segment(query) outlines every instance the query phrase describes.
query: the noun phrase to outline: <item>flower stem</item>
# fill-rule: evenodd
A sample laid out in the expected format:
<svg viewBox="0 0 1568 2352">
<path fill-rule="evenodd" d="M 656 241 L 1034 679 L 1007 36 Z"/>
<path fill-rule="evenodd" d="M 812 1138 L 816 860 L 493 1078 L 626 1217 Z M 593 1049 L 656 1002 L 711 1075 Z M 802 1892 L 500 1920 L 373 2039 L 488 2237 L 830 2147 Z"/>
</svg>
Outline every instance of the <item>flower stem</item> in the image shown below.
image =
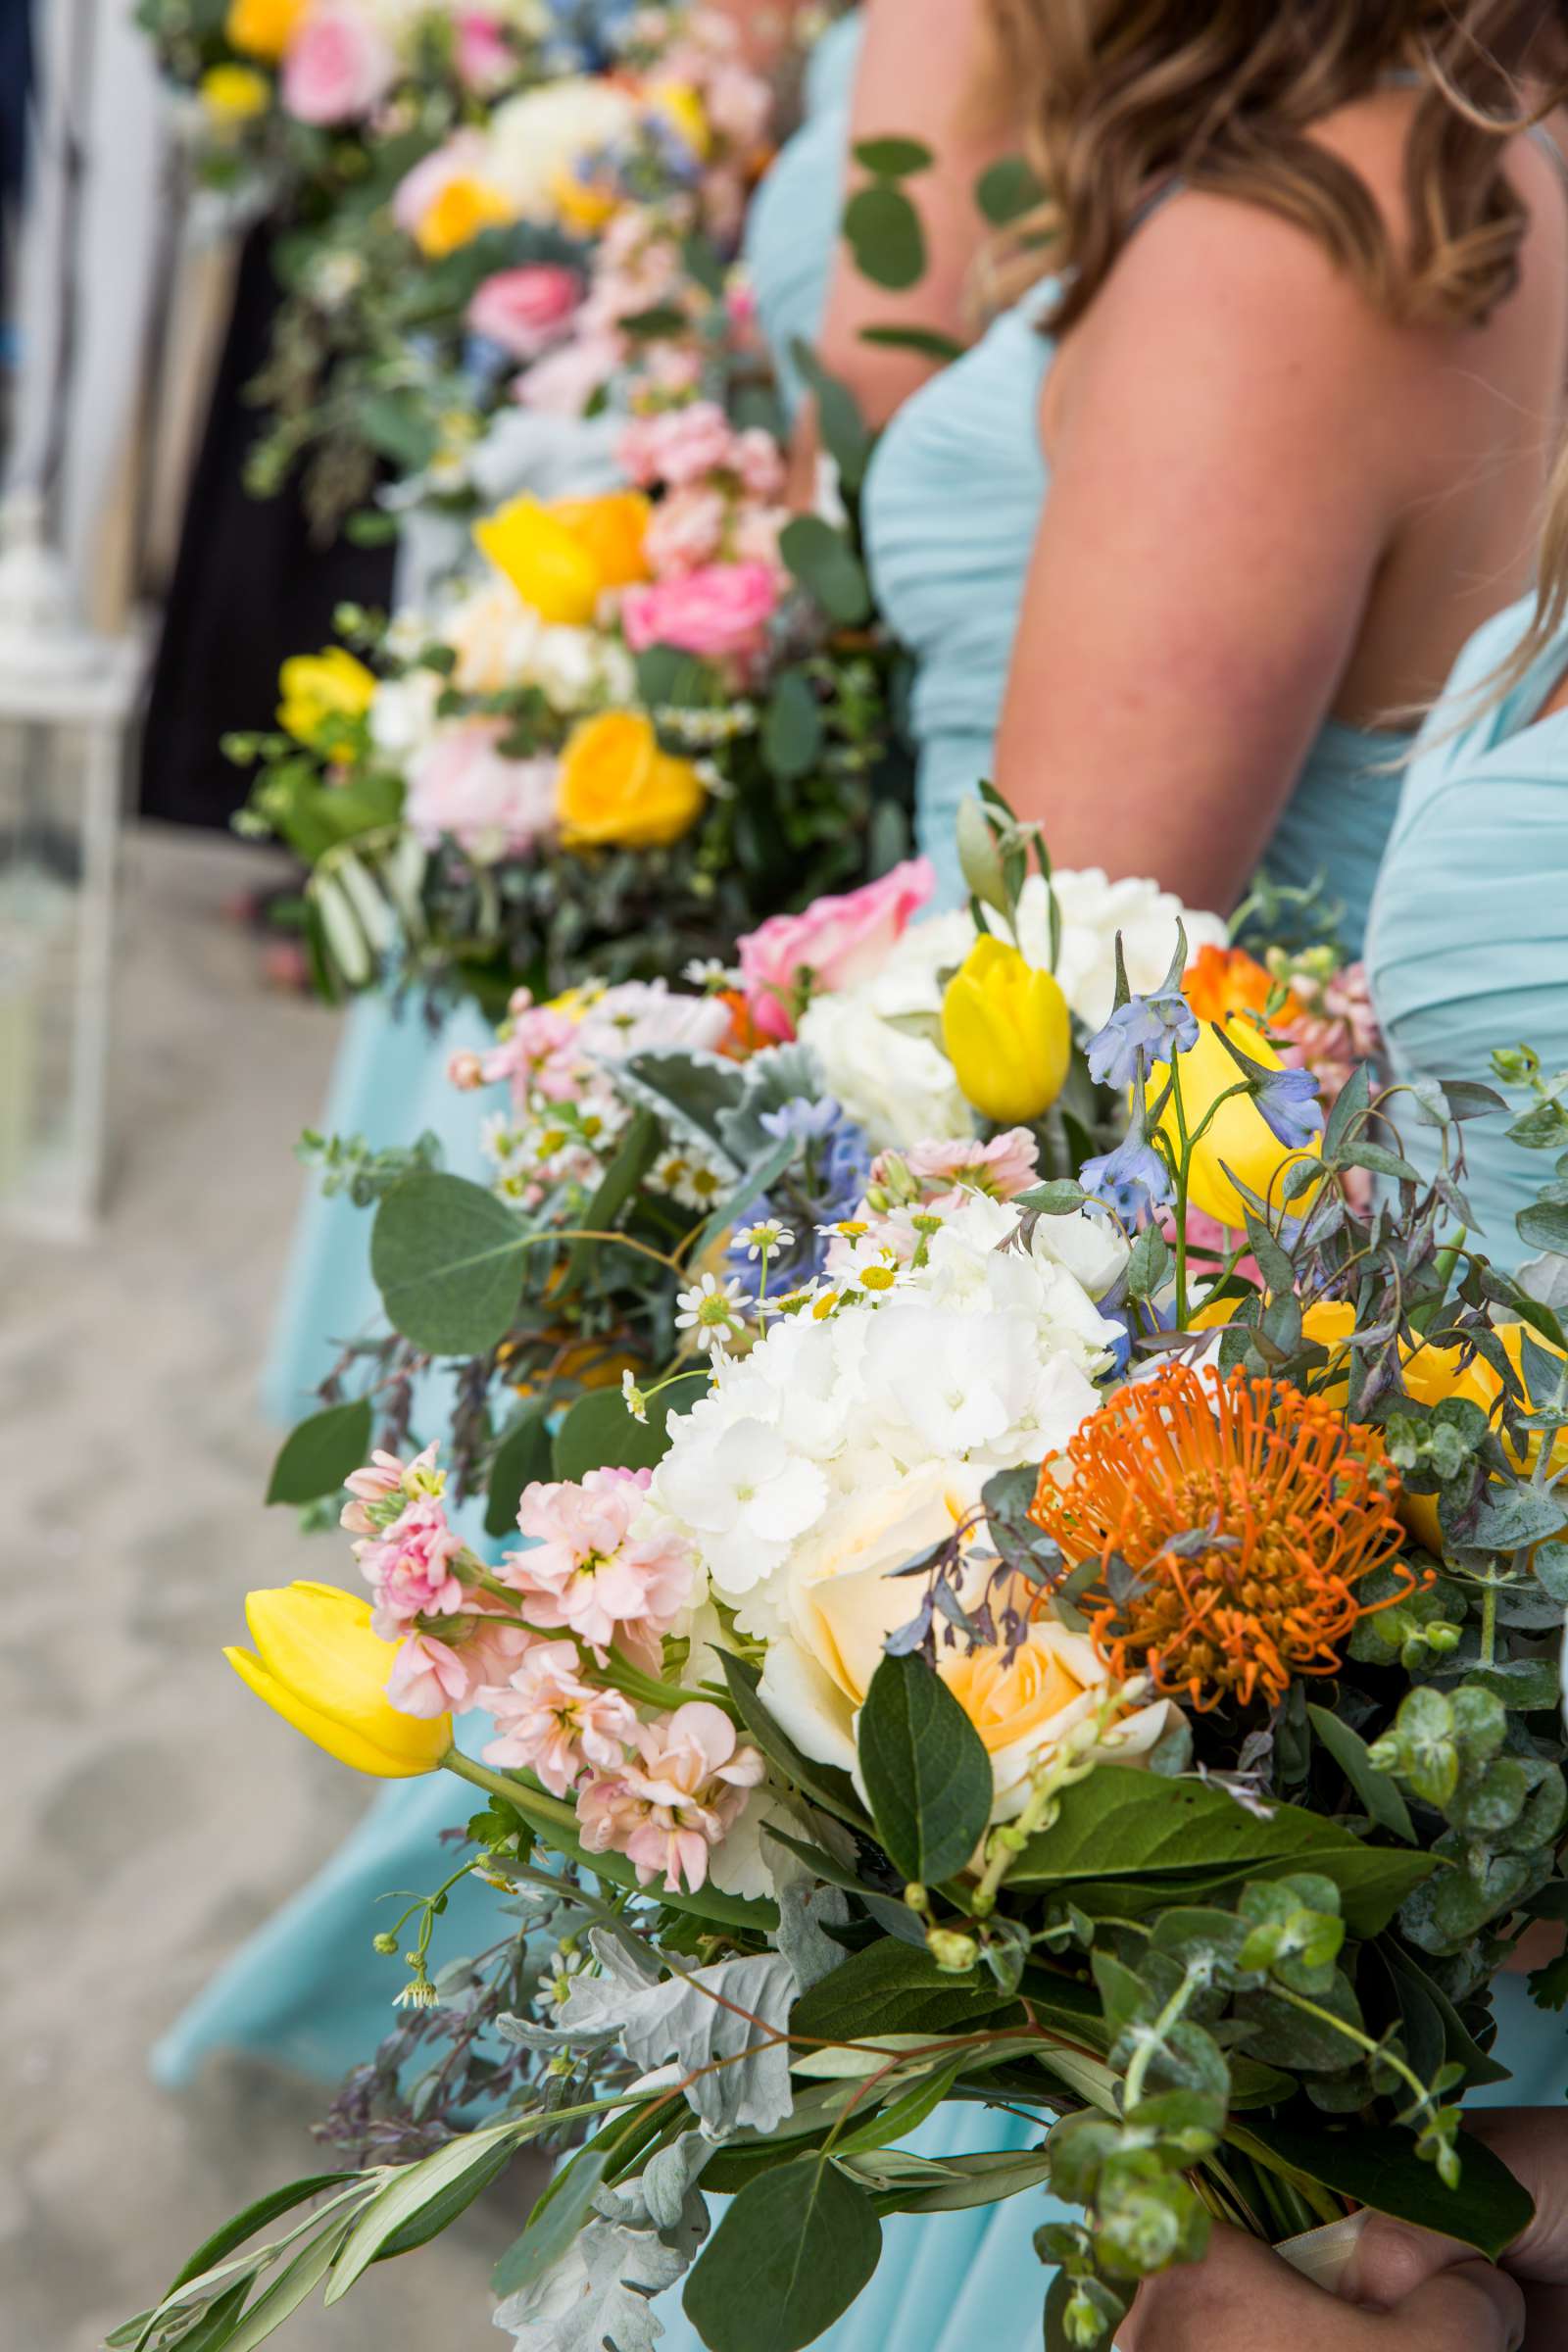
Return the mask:
<svg viewBox="0 0 1568 2352">
<path fill-rule="evenodd" d="M 472 1760 L 454 1745 L 442 1760 L 444 1766 L 458 1777 L 514 1806 L 525 1819 L 545 1829 L 565 1829 L 575 1837 L 578 1817 L 573 1806 Z"/>
</svg>

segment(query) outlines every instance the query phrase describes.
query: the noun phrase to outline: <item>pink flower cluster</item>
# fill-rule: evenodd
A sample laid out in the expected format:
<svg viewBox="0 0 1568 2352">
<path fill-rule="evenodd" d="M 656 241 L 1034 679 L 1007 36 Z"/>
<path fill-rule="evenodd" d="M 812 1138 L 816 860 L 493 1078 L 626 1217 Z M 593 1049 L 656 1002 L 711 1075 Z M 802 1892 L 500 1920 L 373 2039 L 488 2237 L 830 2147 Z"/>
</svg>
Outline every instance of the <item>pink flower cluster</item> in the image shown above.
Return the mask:
<svg viewBox="0 0 1568 2352">
<path fill-rule="evenodd" d="M 1038 1142 L 1029 1130 L 1014 1127 L 983 1143 L 976 1138 L 920 1142 L 902 1152 L 882 1152 L 872 1163 L 867 1196 L 851 1221 L 860 1231 L 836 1235 L 829 1246 L 823 1267 L 830 1279 L 847 1275 L 869 1263 L 910 1264 L 922 1237 L 914 1219 L 954 1214 L 968 1193 L 981 1192 L 999 1200 L 1013 1200 L 1038 1180 Z"/>
<path fill-rule="evenodd" d="M 875 975 L 891 949 L 935 891 L 935 872 L 924 858 L 902 862 L 877 881 L 847 894 L 822 897 L 800 914 L 772 916 L 738 942 L 739 964 L 752 1026 L 763 1038 L 783 1042 L 795 1037 L 797 1018 L 811 995 L 835 993 Z"/>
<path fill-rule="evenodd" d="M 577 1796 L 581 1841 L 590 1852 L 620 1851 L 628 1856 L 645 1886 L 662 1874 L 667 1890 L 698 1889 L 707 1878 L 710 1851 L 723 1841 L 766 1769 L 757 1749 L 739 1742 L 733 1724 L 720 1707 L 699 1699 L 682 1704 L 669 1715 L 636 1726 L 634 1748 L 617 1771 L 589 1780 Z"/>
<path fill-rule="evenodd" d="M 480 1686 L 511 1670 L 528 1639 L 522 1629 L 495 1619 L 506 1604 L 471 1581 L 478 1566 L 449 1524 L 440 1495 L 444 1480 L 431 1446 L 410 1462 L 382 1450 L 346 1482 L 351 1497 L 342 1514 L 342 1525 L 359 1539 L 352 1549 L 373 1594 L 372 1627 L 382 1639 L 398 1645 L 389 1674 L 388 1696 L 403 1711 L 427 1718 L 470 1705 Z M 442 1621 L 440 1637 L 428 1630 L 427 1619 Z"/>
<path fill-rule="evenodd" d="M 533 361 L 569 332 L 581 300 L 581 282 L 576 272 L 559 264 L 532 264 L 497 272 L 481 282 L 469 303 L 466 320 L 473 331 L 517 361 Z"/>
<path fill-rule="evenodd" d="M 694 1569 L 686 1544 L 662 1527 L 636 1532 L 652 1472 L 614 1467 L 590 1471 L 581 1482 L 540 1482 L 524 1490 L 517 1520 L 531 1546 L 506 1554 L 496 1574 L 520 1596 L 523 1611 L 535 1627 L 566 1630 L 604 1662 L 613 1644 L 654 1672 L 662 1663 L 662 1639 L 689 1602 Z"/>
<path fill-rule="evenodd" d="M 1304 1010 L 1301 1017 L 1281 1019 L 1274 1025 L 1281 1040 L 1289 1043 L 1284 1057 L 1296 1066 L 1309 1069 L 1318 1077 L 1326 1105 L 1331 1105 L 1358 1064 L 1378 1054 L 1381 1044 L 1365 964 L 1355 961 L 1323 978 L 1300 968 L 1291 970 L 1290 989 Z"/>
</svg>

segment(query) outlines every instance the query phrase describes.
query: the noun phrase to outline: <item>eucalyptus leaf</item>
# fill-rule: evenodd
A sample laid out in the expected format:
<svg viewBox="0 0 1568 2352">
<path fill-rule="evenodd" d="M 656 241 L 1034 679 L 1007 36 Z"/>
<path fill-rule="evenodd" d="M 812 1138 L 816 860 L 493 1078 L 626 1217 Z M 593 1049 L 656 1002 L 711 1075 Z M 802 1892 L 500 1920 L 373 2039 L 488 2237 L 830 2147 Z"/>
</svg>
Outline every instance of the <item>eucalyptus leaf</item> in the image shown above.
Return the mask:
<svg viewBox="0 0 1568 2352">
<path fill-rule="evenodd" d="M 846 534 L 816 514 L 795 515 L 780 533 L 779 550 L 785 564 L 832 621 L 855 626 L 866 620 L 872 608 L 866 574 Z"/>
<path fill-rule="evenodd" d="M 267 1503 L 306 1504 L 340 1492 L 349 1476 L 368 1460 L 372 1431 L 372 1408 L 368 1397 L 328 1407 L 307 1418 L 292 1430 L 275 1458 L 266 1497 Z"/>
<path fill-rule="evenodd" d="M 683 2310 L 710 2352 L 799 2352 L 822 2333 L 852 2304 L 874 2273 L 881 2249 L 881 2228 L 869 2198 L 831 2163 L 809 2156 L 768 2172 L 738 2193 L 693 2271 L 683 2295 Z"/>
<path fill-rule="evenodd" d="M 552 1469 L 551 1408 L 546 1401 L 536 1400 L 526 1405 L 501 1439 L 491 1463 L 484 1522 L 486 1534 L 499 1538 L 514 1528 L 521 1494 L 526 1486 L 550 1477 Z"/>
<path fill-rule="evenodd" d="M 857 191 L 844 210 L 842 228 L 859 272 L 877 285 L 893 291 L 906 291 L 919 282 L 927 267 L 927 247 L 919 214 L 900 188 L 882 179 Z"/>
<path fill-rule="evenodd" d="M 371 1231 L 370 1267 L 390 1322 L 412 1344 L 435 1355 L 473 1356 L 494 1348 L 511 1328 L 520 1294 L 524 1250 L 515 1214 L 483 1186 L 442 1171 L 416 1171 L 399 1181 L 379 1203 Z"/>
</svg>

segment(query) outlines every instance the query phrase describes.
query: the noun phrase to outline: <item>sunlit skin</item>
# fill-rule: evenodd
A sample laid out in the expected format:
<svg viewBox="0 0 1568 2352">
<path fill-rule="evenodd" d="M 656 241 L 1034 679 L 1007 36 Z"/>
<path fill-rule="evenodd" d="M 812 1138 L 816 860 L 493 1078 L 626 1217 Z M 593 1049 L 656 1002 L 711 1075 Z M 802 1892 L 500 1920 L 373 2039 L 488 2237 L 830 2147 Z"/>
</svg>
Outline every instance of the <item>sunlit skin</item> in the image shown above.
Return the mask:
<svg viewBox="0 0 1568 2352">
<path fill-rule="evenodd" d="M 1532 141 L 1513 140 L 1507 167 L 1530 213 L 1517 290 L 1479 327 L 1438 330 L 1392 323 L 1305 232 L 1250 205 L 1206 194 L 1177 194 L 1137 231 L 1049 372 L 1038 428 L 1053 474 L 1020 616 L 998 742 L 997 780 L 1017 811 L 1042 822 L 1058 862 L 1152 874 L 1192 904 L 1228 908 L 1245 887 L 1326 718 L 1372 726 L 1433 699 L 1473 629 L 1530 584 L 1539 504 L 1561 424 L 1568 367 L 1568 223 L 1561 174 Z M 1389 89 L 1327 118 L 1316 135 L 1360 172 L 1398 234 L 1403 148 L 1413 93 Z"/>
</svg>

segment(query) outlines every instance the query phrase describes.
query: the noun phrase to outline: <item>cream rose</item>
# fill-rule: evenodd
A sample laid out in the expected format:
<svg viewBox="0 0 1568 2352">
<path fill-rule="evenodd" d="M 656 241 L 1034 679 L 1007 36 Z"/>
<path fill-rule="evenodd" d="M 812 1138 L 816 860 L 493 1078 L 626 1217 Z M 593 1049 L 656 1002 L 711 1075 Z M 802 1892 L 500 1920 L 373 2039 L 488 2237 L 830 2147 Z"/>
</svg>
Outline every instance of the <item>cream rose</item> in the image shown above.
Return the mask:
<svg viewBox="0 0 1568 2352">
<path fill-rule="evenodd" d="M 768 1646 L 760 1687 L 760 1698 L 805 1755 L 857 1774 L 857 1721 L 888 1635 L 914 1615 L 922 1592 L 919 1583 L 893 1574 L 948 1536 L 977 1505 L 984 1474 L 962 1465 L 931 1464 L 885 1493 L 846 1496 L 794 1547 L 787 1569 L 789 1628 Z M 975 1727 L 991 1758 L 995 1790 L 992 1820 L 1011 1819 L 1025 1804 L 1033 1769 L 1097 1711 L 1109 1677 L 1093 1643 L 1048 1616 L 1037 1617 L 1009 1663 L 1001 1648 L 945 1652 L 938 1665 L 942 1678 Z M 1103 1734 L 1097 1753 L 1127 1765 L 1140 1762 L 1158 1739 L 1170 1716 L 1164 1700 L 1126 1713 Z M 984 1570 L 977 1570 L 972 1599 L 979 1601 Z"/>
<path fill-rule="evenodd" d="M 538 220 L 556 218 L 558 181 L 579 159 L 623 137 L 637 117 L 638 101 L 632 92 L 606 77 L 566 77 L 509 99 L 496 109 L 489 125 L 486 175 L 506 195 L 519 217 Z"/>
</svg>

